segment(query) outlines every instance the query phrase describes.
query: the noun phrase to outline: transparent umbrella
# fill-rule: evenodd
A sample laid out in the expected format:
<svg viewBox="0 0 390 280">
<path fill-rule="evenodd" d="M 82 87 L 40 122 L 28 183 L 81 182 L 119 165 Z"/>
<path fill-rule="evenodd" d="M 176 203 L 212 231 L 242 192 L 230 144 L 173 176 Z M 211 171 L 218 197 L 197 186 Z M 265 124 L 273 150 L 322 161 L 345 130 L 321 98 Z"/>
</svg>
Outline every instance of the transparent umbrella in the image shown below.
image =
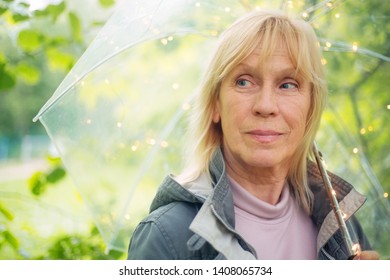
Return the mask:
<svg viewBox="0 0 390 280">
<path fill-rule="evenodd" d="M 124 1 L 35 118 L 41 121 L 58 150 L 67 170 L 81 194 L 110 250 L 126 251 L 129 239 L 135 226 L 147 213 L 150 202 L 157 187 L 165 175 L 179 171 L 184 132 L 186 128 L 186 115 L 191 106 L 191 101 L 210 52 L 220 32 L 242 14 L 257 7 L 286 10 L 311 22 L 321 38 L 320 44 L 324 50 L 324 63 L 329 71 L 330 105 L 326 112 L 318 141 L 330 170 L 340 174 L 351 182 L 369 198 L 361 214 L 364 226 L 374 242 L 374 247 L 389 258 L 390 211 L 387 193 L 382 183 L 387 181 L 390 158 L 384 151 L 389 150 L 389 136 L 383 133 L 388 125 L 389 101 L 384 91 L 386 87 L 379 87 L 378 81 L 387 82 L 390 45 L 387 23 L 386 5 L 379 1 L 234 1 L 150 0 L 146 1 Z M 361 36 L 362 32 L 366 34 L 363 41 Z"/>
</svg>

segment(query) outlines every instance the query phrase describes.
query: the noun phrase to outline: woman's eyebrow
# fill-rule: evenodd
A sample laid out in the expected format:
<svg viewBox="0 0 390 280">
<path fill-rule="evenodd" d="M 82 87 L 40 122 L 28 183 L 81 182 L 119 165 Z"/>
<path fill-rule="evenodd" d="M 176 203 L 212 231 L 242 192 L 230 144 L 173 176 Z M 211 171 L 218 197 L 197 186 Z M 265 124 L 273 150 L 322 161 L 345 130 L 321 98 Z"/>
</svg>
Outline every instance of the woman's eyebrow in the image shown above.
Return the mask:
<svg viewBox="0 0 390 280">
<path fill-rule="evenodd" d="M 281 75 L 282 75 L 294 78 L 298 78 L 300 76 L 297 70 L 297 69 L 290 67 L 288 68 L 282 69 L 282 70 L 277 72 Z"/>
<path fill-rule="evenodd" d="M 241 71 L 246 72 L 252 73 L 254 72 L 258 73 L 272 71 L 277 75 L 280 76 L 284 76 L 294 78 L 299 78 L 299 74 L 298 70 L 293 67 L 279 68 L 275 70 L 271 69 L 263 69 L 262 71 L 262 67 L 258 65 L 253 65 L 243 62 L 239 63 L 236 67 L 235 66 L 231 72 L 233 74 Z"/>
<path fill-rule="evenodd" d="M 247 63 L 241 62 L 232 69 L 231 73 L 235 73 L 241 71 L 248 72 L 252 72 L 257 70 L 257 67 L 253 65 L 251 65 Z"/>
</svg>

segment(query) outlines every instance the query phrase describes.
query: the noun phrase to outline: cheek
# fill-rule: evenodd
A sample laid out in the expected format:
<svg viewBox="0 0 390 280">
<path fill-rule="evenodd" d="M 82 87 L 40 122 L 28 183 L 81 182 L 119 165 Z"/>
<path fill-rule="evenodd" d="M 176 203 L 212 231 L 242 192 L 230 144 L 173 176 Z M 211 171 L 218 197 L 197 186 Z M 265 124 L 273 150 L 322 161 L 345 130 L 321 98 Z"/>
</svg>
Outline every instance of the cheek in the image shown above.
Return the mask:
<svg viewBox="0 0 390 280">
<path fill-rule="evenodd" d="M 221 112 L 220 117 L 223 124 L 227 127 L 229 127 L 239 129 L 241 125 L 250 114 L 248 113 L 247 108 L 245 102 L 240 102 L 239 100 L 233 101 L 229 100 L 225 102 L 221 108 Z"/>
<path fill-rule="evenodd" d="M 298 126 L 304 130 L 306 126 L 308 113 L 308 110 L 302 110 L 302 108 L 298 108 L 301 110 L 297 110 L 296 117 L 295 115 L 296 122 L 300 125 Z"/>
<path fill-rule="evenodd" d="M 305 102 L 298 102 L 300 103 L 289 104 L 285 106 L 283 110 L 284 114 L 284 117 L 289 126 L 291 130 L 296 131 L 296 133 L 303 136 L 305 132 L 307 122 L 309 113 L 309 107 L 307 103 Z"/>
</svg>

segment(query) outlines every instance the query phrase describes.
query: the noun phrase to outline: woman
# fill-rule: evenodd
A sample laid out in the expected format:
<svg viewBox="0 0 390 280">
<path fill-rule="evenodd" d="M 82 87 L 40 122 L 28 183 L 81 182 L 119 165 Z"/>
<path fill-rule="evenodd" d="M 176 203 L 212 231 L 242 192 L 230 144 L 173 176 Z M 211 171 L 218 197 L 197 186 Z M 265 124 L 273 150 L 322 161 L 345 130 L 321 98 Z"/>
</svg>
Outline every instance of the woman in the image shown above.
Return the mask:
<svg viewBox="0 0 390 280">
<path fill-rule="evenodd" d="M 128 259 L 346 259 L 350 257 L 339 230 L 317 168 L 309 159 L 313 143 L 326 102 L 326 86 L 320 51 L 315 34 L 310 25 L 301 20 L 292 19 L 277 12 L 256 11 L 242 17 L 222 34 L 218 46 L 202 82 L 192 120 L 190 132 L 193 142 L 189 142 L 188 167 L 179 177 L 166 177 L 152 203 L 150 215 L 141 222 L 135 231 L 129 244 Z M 358 243 L 363 251 L 357 257 L 377 259 L 379 255 L 370 250 L 370 246 L 357 220 L 353 215 L 364 202 L 364 198 L 339 177 L 332 175 L 334 187 L 339 195 L 341 207 L 349 218 L 347 224 L 354 242 Z"/>
</svg>

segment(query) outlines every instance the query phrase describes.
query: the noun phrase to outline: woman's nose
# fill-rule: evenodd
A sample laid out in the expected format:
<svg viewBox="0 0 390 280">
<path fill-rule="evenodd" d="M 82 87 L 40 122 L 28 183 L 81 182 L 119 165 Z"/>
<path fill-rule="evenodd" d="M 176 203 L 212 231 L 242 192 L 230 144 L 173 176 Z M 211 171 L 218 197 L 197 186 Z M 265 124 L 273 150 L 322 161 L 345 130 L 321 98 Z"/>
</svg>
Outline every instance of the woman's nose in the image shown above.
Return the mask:
<svg viewBox="0 0 390 280">
<path fill-rule="evenodd" d="M 253 114 L 258 115 L 265 117 L 266 117 L 278 114 L 278 111 L 277 96 L 274 88 L 270 86 L 262 86 L 259 91 L 255 94 L 253 102 Z"/>
</svg>

